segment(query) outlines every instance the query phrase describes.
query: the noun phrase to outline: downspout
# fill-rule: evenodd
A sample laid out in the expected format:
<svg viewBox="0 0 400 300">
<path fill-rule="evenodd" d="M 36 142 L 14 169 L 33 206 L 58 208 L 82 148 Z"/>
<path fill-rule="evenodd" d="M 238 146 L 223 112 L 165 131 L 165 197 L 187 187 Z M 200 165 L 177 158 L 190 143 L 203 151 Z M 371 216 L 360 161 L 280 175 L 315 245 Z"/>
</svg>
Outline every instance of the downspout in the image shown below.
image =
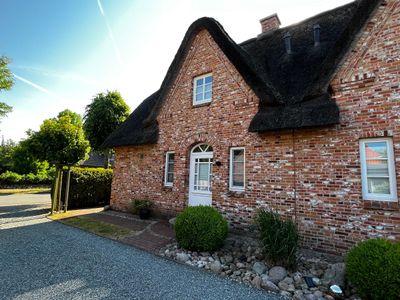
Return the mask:
<svg viewBox="0 0 400 300">
<path fill-rule="evenodd" d="M 293 158 L 293 179 L 294 197 L 294 215 L 296 226 L 297 224 L 297 184 L 296 186 L 297 179 L 296 160 L 295 140 L 295 129 L 292 129 L 292 140 Z"/>
</svg>

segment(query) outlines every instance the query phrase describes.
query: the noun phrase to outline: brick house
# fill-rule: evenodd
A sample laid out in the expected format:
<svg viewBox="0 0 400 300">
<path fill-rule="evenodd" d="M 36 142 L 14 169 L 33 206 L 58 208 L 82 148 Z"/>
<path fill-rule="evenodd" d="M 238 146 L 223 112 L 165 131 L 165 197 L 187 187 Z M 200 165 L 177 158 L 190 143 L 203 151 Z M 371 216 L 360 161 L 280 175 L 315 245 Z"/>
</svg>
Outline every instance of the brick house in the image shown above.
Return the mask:
<svg viewBox="0 0 400 300">
<path fill-rule="evenodd" d="M 281 28 L 277 14 L 261 19 L 262 34 L 240 44 L 235 43 L 216 20 L 202 17 L 190 26 L 159 90 L 143 101 L 127 120 L 105 141 L 104 146 L 114 147 L 116 155 L 111 202 L 112 209 L 128 211 L 132 199 L 148 199 L 154 202 L 155 210 L 166 215 L 174 215 L 189 205 L 213 205 L 228 219 L 232 228 L 251 229 L 255 210 L 261 207 L 275 208 L 284 216 L 293 218 L 299 226 L 303 246 L 334 253 L 343 253 L 357 241 L 373 237 L 400 240 L 400 213 L 397 195 L 400 162 L 400 1 L 359 0 L 320 14 L 292 26 Z"/>
</svg>

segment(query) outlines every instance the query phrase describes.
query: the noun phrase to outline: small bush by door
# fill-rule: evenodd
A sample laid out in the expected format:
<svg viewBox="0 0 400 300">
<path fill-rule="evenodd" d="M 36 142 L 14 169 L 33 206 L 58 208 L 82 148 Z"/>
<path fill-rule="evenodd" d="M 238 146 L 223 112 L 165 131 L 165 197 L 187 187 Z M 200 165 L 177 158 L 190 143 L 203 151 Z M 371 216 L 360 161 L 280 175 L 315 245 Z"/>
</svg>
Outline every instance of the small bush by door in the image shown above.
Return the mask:
<svg viewBox="0 0 400 300">
<path fill-rule="evenodd" d="M 228 226 L 227 222 L 215 208 L 208 206 L 194 206 L 186 208 L 179 216 L 178 214 L 175 225 L 175 229 L 176 239 L 180 247 L 190 250 L 201 251 L 208 251 L 215 250 L 223 246 L 223 245 L 228 233 Z"/>
</svg>

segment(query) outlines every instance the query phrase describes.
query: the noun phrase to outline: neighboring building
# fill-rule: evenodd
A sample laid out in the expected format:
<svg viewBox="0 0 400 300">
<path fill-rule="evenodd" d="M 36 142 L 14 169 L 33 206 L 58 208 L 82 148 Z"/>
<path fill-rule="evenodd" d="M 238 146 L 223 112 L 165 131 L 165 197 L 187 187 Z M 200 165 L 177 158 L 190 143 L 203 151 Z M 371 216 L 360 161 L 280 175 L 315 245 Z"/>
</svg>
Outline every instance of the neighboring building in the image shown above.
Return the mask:
<svg viewBox="0 0 400 300">
<path fill-rule="evenodd" d="M 132 199 L 148 199 L 154 202 L 156 211 L 172 216 L 189 205 L 213 205 L 228 219 L 232 227 L 246 229 L 251 225 L 257 208 L 267 207 L 278 210 L 282 215 L 293 218 L 299 226 L 303 246 L 335 253 L 343 253 L 357 241 L 372 237 L 400 240 L 400 215 L 397 184 L 400 169 L 400 0 L 362 0 L 325 12 L 295 25 L 279 29 L 279 18 L 274 15 L 261 20 L 263 32 L 255 38 L 236 45 L 216 20 L 208 18 L 199 19 L 190 26 L 159 90 L 145 100 L 119 128 L 105 141 L 105 146 L 114 147 L 116 152 L 111 203 L 113 209 L 128 210 Z"/>
<path fill-rule="evenodd" d="M 107 164 L 106 160 L 107 160 L 106 156 L 104 154 L 95 152 L 90 152 L 87 160 L 83 161 L 79 164 L 82 167 L 97 167 L 104 168 Z M 114 155 L 112 155 L 108 163 L 112 168 L 114 165 Z"/>
</svg>

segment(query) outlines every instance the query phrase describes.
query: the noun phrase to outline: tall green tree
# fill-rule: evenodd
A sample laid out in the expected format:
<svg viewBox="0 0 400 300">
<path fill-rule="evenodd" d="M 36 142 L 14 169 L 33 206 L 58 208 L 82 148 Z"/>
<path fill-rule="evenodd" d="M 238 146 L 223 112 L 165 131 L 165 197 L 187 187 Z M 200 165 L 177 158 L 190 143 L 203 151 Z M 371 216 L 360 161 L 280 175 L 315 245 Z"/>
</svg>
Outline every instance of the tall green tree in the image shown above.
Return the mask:
<svg viewBox="0 0 400 300">
<path fill-rule="evenodd" d="M 95 96 L 90 104 L 86 106 L 84 118 L 84 129 L 93 150 L 100 151 L 108 158 L 106 163 L 108 168 L 108 162 L 110 155 L 110 149 L 101 149 L 101 146 L 104 141 L 122 122 L 124 122 L 129 115 L 130 111 L 129 107 L 125 102 L 119 92 L 115 91 L 107 91 L 107 93 L 100 93 Z"/>
<path fill-rule="evenodd" d="M 69 110 L 65 110 L 59 114 L 56 118 L 45 120 L 41 126 L 39 132 L 32 132 L 29 138 L 29 149 L 35 158 L 41 161 L 47 161 L 51 164 L 58 165 L 73 165 L 86 158 L 90 148 L 89 143 L 86 139 L 81 122 L 77 122 L 77 114 L 73 113 Z"/>
<path fill-rule="evenodd" d="M 90 148 L 89 142 L 85 136 L 80 118 L 77 118 L 78 115 L 68 110 L 63 110 L 56 118 L 45 120 L 41 126 L 39 132 L 31 132 L 29 138 L 29 148 L 34 158 L 43 161 L 47 161 L 51 164 L 56 166 L 56 179 L 52 199 L 52 211 L 61 209 L 62 170 L 62 166 L 71 166 L 86 158 Z M 68 197 L 70 173 L 68 169 L 64 208 L 66 212 L 68 205 Z"/>
<path fill-rule="evenodd" d="M 8 67 L 8 63 L 9 65 L 10 61 L 7 57 L 3 56 L 0 56 L 0 92 L 3 90 L 10 90 L 14 84 L 14 80 L 13 75 L 9 68 Z M 6 116 L 8 113 L 12 111 L 12 107 L 3 102 L 0 102 L 0 119 Z"/>
</svg>

